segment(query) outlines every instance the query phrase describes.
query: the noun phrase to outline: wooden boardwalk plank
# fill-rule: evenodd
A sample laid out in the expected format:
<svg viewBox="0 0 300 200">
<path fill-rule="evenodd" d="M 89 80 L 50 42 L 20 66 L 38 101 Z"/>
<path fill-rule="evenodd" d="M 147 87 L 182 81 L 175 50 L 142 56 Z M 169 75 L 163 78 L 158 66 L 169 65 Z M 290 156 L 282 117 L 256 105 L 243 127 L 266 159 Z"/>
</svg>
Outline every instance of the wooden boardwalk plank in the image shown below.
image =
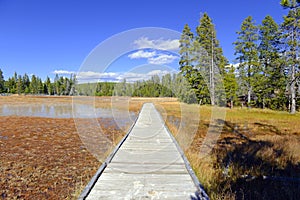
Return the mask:
<svg viewBox="0 0 300 200">
<path fill-rule="evenodd" d="M 181 199 L 202 199 L 199 195 L 199 186 L 195 182 L 195 178 L 190 173 L 191 169 L 187 167 L 187 160 L 181 155 L 181 151 L 176 145 L 173 138 L 172 139 L 160 116 L 153 104 L 147 102 L 143 107 L 135 124 L 131 131 L 110 162 L 103 167 L 103 171 L 88 193 L 88 196 L 84 196 L 83 199 L 93 200 L 104 199 Z M 204 195 L 203 199 L 208 199 L 204 191 Z"/>
</svg>

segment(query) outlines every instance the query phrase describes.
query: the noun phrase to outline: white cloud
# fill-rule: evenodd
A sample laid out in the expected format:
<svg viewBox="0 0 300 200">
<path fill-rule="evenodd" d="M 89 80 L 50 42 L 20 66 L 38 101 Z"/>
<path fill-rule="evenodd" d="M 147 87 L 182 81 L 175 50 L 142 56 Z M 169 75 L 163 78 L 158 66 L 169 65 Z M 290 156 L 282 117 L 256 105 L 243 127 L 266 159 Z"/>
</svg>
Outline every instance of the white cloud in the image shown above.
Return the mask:
<svg viewBox="0 0 300 200">
<path fill-rule="evenodd" d="M 89 71 L 83 72 L 79 72 L 64 70 L 55 70 L 52 72 L 53 74 L 66 75 L 75 74 L 77 78 L 79 83 L 86 82 L 96 82 L 100 80 L 100 79 L 104 79 L 114 81 L 118 80 L 115 78 L 119 76 L 119 74 L 118 73 L 108 72 L 104 72 L 104 73 Z"/>
<path fill-rule="evenodd" d="M 156 56 L 156 52 L 155 51 L 149 52 L 141 50 L 139 51 L 138 51 L 129 55 L 128 57 L 132 59 L 146 58 L 150 58 Z"/>
<path fill-rule="evenodd" d="M 225 66 L 226 67 L 224 68 L 229 70 L 231 67 L 232 66 L 233 66 L 235 70 L 234 72 L 237 76 L 238 72 L 238 68 L 240 64 L 241 63 L 237 63 L 233 64 L 229 64 Z"/>
<path fill-rule="evenodd" d="M 155 64 L 159 65 L 171 63 L 179 57 L 171 55 L 163 54 L 161 54 L 156 57 L 152 57 L 148 59 L 148 62 L 151 64 Z"/>
<path fill-rule="evenodd" d="M 60 74 L 58 75 L 63 74 L 65 75 L 70 74 L 75 74 L 77 73 L 73 71 L 61 70 L 55 70 L 51 73 L 56 74 Z"/>
<path fill-rule="evenodd" d="M 149 64 L 153 64 L 160 65 L 172 63 L 174 61 L 179 57 L 172 55 L 171 55 L 164 53 L 158 53 L 155 51 L 149 51 L 142 50 L 135 52 L 127 56 L 131 59 L 138 59 L 145 58 Z"/>
<path fill-rule="evenodd" d="M 225 68 L 231 68 L 232 65 L 236 70 L 238 68 L 241 63 L 234 63 L 236 64 L 231 63 L 227 65 L 226 64 Z"/>
<path fill-rule="evenodd" d="M 146 37 L 142 37 L 134 41 L 134 45 L 135 44 L 137 48 L 150 48 L 162 50 L 178 50 L 179 46 L 179 40 L 177 39 L 172 40 L 170 39 L 166 40 L 162 39 L 154 40 L 150 40 L 150 39 Z"/>
</svg>

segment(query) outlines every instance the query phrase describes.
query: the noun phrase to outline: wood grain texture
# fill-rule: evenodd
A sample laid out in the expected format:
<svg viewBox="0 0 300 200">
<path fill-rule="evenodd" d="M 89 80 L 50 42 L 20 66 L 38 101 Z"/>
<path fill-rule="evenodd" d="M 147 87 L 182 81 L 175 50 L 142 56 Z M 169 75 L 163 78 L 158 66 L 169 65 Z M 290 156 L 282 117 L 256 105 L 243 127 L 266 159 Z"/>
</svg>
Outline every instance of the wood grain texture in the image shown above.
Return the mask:
<svg viewBox="0 0 300 200">
<path fill-rule="evenodd" d="M 180 200 L 187 199 L 202 199 L 197 197 L 198 191 L 194 182 L 186 167 L 184 160 L 170 136 L 159 114 L 152 103 L 148 103 L 143 106 L 135 125 L 124 142 L 118 150 L 93 187 L 86 199 L 90 200 L 121 199 L 176 199 Z"/>
</svg>

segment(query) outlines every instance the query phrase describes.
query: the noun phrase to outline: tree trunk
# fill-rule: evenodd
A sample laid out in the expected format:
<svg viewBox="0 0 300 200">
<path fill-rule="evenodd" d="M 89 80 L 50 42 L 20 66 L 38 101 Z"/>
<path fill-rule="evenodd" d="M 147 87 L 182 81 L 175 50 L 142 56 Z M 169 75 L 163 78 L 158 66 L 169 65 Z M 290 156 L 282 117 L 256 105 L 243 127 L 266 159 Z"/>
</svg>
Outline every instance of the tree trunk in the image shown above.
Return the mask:
<svg viewBox="0 0 300 200">
<path fill-rule="evenodd" d="M 295 80 L 295 67 L 293 64 L 292 68 L 292 72 L 291 76 L 292 82 L 290 87 L 291 97 L 291 105 L 290 112 L 291 114 L 295 114 L 296 110 L 296 95 Z"/>
<path fill-rule="evenodd" d="M 211 101 L 211 105 L 214 106 L 215 104 L 215 92 L 214 77 L 214 55 L 213 57 L 214 53 L 213 42 L 213 37 L 212 39 L 212 50 L 211 61 L 210 76 L 210 85 Z"/>
<path fill-rule="evenodd" d="M 297 113 L 296 112 L 296 103 L 295 92 L 293 92 L 291 96 L 292 96 L 291 99 L 292 97 L 291 102 L 291 109 L 290 113 L 293 114 Z"/>
<path fill-rule="evenodd" d="M 247 103 L 248 105 L 247 104 L 248 108 L 250 108 L 251 98 L 251 89 L 248 90 L 248 96 Z"/>
<path fill-rule="evenodd" d="M 211 105 L 214 106 L 215 104 L 215 93 L 213 88 L 211 88 L 212 92 L 211 90 Z"/>
<path fill-rule="evenodd" d="M 295 114 L 296 112 L 296 92 L 295 81 L 296 83 L 295 76 L 296 71 L 295 67 L 297 59 L 297 47 L 293 45 L 292 44 L 292 48 L 293 60 L 296 62 L 292 64 L 291 69 L 291 83 L 290 87 L 291 97 L 291 108 L 290 112 L 291 114 Z M 294 41 L 297 37 L 296 25 L 294 24 L 293 23 L 292 38 L 292 42 L 294 45 Z M 294 10 L 295 14 L 296 16 L 296 10 Z"/>
</svg>

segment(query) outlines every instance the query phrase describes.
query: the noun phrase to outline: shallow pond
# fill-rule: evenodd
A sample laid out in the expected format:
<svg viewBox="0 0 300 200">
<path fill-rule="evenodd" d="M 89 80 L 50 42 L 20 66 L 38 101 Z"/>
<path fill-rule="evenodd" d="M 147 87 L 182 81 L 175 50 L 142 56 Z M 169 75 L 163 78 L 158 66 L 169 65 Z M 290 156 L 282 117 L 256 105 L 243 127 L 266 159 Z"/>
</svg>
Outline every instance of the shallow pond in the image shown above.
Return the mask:
<svg viewBox="0 0 300 200">
<path fill-rule="evenodd" d="M 136 115 L 134 112 L 130 112 L 127 110 L 123 110 L 112 108 L 114 109 L 102 108 L 96 108 L 92 106 L 83 104 L 74 104 L 61 103 L 57 104 L 36 104 L 14 105 L 9 104 L 0 106 L 0 116 L 24 116 L 37 117 L 60 118 L 118 118 L 127 118 L 134 119 Z"/>
</svg>

